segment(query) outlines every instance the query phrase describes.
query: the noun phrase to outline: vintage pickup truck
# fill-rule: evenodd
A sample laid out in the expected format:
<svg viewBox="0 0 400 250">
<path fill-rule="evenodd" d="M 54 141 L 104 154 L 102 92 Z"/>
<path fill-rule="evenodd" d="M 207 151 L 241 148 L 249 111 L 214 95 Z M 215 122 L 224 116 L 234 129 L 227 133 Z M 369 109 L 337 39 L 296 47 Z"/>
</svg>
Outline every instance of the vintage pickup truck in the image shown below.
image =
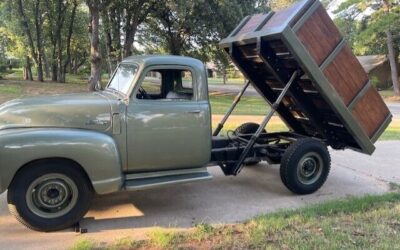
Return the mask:
<svg viewBox="0 0 400 250">
<path fill-rule="evenodd" d="M 244 166 L 254 164 L 264 160 L 271 164 L 280 164 L 280 176 L 284 185 L 291 191 L 298 194 L 309 194 L 319 189 L 327 179 L 331 164 L 327 145 L 334 149 L 352 149 L 368 154 L 374 153 L 374 143 L 391 121 L 391 114 L 340 35 L 320 3 L 314 0 L 306 0 L 279 12 L 249 16 L 220 44 L 248 80 L 217 128 L 212 132 L 211 111 L 208 95 L 207 71 L 201 61 L 192 58 L 172 56 L 147 56 L 129 57 L 121 62 L 104 90 L 90 93 L 48 96 L 13 100 L 0 106 L 0 192 L 8 191 L 7 197 L 10 211 L 22 223 L 33 230 L 52 231 L 67 228 L 80 220 L 88 210 L 92 196 L 127 190 L 139 190 L 172 184 L 211 179 L 206 166 L 219 165 L 225 175 L 237 175 Z M 261 124 L 245 123 L 235 130 L 220 135 L 225 123 L 249 85 L 253 86 L 271 107 Z M 269 133 L 264 129 L 275 112 L 279 115 L 290 130 L 285 132 Z"/>
</svg>

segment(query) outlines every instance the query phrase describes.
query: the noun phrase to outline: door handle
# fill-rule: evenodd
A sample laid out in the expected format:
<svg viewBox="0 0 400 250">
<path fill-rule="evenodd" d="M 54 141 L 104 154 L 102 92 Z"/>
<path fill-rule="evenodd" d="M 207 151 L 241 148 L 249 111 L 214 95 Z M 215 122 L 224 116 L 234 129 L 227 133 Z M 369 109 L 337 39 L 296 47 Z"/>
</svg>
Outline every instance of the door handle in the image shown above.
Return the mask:
<svg viewBox="0 0 400 250">
<path fill-rule="evenodd" d="M 191 114 L 197 114 L 201 113 L 201 110 L 189 110 L 191 111 L 186 111 L 186 113 Z"/>
</svg>

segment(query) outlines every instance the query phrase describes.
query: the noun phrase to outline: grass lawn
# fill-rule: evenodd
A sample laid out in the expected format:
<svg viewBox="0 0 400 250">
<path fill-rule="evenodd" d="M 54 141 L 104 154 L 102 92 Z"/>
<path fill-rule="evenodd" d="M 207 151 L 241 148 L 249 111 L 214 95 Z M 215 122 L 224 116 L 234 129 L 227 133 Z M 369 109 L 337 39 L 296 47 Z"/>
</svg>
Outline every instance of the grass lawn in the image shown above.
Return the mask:
<svg viewBox="0 0 400 250">
<path fill-rule="evenodd" d="M 86 238 L 82 238 L 76 242 L 73 248 L 77 250 L 96 249 L 400 249 L 400 192 L 395 192 L 377 196 L 367 196 L 359 198 L 350 198 L 322 203 L 299 209 L 282 211 L 266 215 L 261 215 L 246 222 L 232 225 L 215 225 L 201 224 L 192 229 L 181 231 L 170 229 L 156 229 L 150 232 L 147 240 L 137 241 L 129 237 L 122 238 L 107 246 L 102 246 Z"/>
<path fill-rule="evenodd" d="M 259 97 L 250 97 L 244 96 L 236 107 L 234 111 L 233 115 L 266 115 L 269 110 L 270 110 L 269 106 L 265 101 L 265 100 Z M 231 105 L 235 97 L 235 96 L 223 94 L 211 93 L 210 96 L 210 101 L 212 109 L 212 114 L 225 114 Z"/>
<path fill-rule="evenodd" d="M 245 81 L 243 78 L 228 78 L 227 83 L 225 84 L 232 85 L 243 85 Z M 208 78 L 208 83 L 211 85 L 222 85 L 223 83 L 223 79 L 221 78 Z"/>
<path fill-rule="evenodd" d="M 381 90 L 383 91 L 379 91 L 379 92 L 385 101 L 392 102 L 400 102 L 400 96 L 395 96 L 393 90 Z"/>
</svg>

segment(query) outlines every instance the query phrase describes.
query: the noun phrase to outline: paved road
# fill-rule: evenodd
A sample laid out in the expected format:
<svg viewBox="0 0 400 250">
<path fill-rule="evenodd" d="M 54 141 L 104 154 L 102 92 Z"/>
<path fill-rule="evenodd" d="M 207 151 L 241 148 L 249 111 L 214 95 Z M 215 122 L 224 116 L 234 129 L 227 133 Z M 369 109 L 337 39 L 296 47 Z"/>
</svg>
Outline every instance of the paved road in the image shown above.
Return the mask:
<svg viewBox="0 0 400 250">
<path fill-rule="evenodd" d="M 213 92 L 231 93 L 235 95 L 242 89 L 242 85 L 209 85 L 209 90 Z M 391 103 L 387 103 L 388 106 L 393 115 L 394 118 L 400 118 L 400 103 L 396 103 L 392 102 Z M 253 87 L 249 86 L 244 95 L 247 96 L 260 96 L 257 92 Z"/>
<path fill-rule="evenodd" d="M 284 208 L 295 208 L 322 201 L 352 195 L 361 195 L 375 193 L 382 193 L 388 191 L 388 183 L 393 182 L 400 183 L 400 155 L 397 151 L 400 147 L 400 141 L 387 141 L 377 143 L 377 151 L 372 157 L 349 151 L 332 152 L 332 172 L 326 184 L 315 194 L 304 196 L 297 196 L 290 193 L 282 184 L 279 178 L 279 166 L 272 166 L 260 165 L 246 169 L 237 177 L 225 177 L 217 167 L 209 169 L 214 176 L 214 180 L 206 183 L 195 183 L 178 185 L 162 189 L 158 189 L 136 192 L 115 194 L 95 199 L 90 211 L 81 224 L 88 229 L 88 233 L 82 236 L 69 230 L 53 233 L 38 233 L 26 229 L 15 221 L 9 214 L 6 207 L 6 194 L 0 195 L 0 249 L 62 249 L 70 246 L 81 237 L 92 238 L 100 242 L 109 242 L 127 235 L 137 238 L 143 238 L 149 230 L 159 227 L 190 228 L 197 223 L 231 223 L 246 220 L 256 215 L 273 211 Z"/>
<path fill-rule="evenodd" d="M 394 118 L 400 118 L 400 103 L 387 103 L 388 106 L 390 110 L 393 115 Z"/>
</svg>

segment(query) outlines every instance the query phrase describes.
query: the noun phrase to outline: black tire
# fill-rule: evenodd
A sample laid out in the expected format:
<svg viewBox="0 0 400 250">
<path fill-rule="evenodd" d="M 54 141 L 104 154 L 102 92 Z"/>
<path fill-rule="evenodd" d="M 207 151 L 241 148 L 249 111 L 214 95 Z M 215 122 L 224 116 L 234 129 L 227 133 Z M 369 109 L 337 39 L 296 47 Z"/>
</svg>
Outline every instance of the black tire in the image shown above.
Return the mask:
<svg viewBox="0 0 400 250">
<path fill-rule="evenodd" d="M 256 123 L 249 122 L 241 125 L 237 128 L 236 128 L 234 132 L 238 135 L 245 134 L 251 134 L 255 133 L 258 129 L 260 125 Z M 248 166 L 257 165 L 262 160 L 245 160 L 244 165 Z M 266 131 L 264 128 L 263 133 L 266 133 Z"/>
<path fill-rule="evenodd" d="M 65 229 L 75 224 L 82 219 L 88 210 L 93 193 L 92 187 L 87 177 L 77 164 L 68 161 L 56 160 L 51 161 L 43 160 L 28 165 L 18 172 L 14 178 L 8 190 L 8 206 L 10 211 L 20 223 L 33 230 L 47 232 Z M 62 203 L 57 203 L 57 201 L 62 201 Z"/>
<path fill-rule="evenodd" d="M 280 176 L 283 183 L 291 192 L 298 194 L 310 194 L 318 190 L 325 182 L 329 174 L 331 165 L 331 159 L 326 145 L 316 139 L 308 138 L 300 139 L 289 146 L 283 155 L 280 168 Z"/>
</svg>

